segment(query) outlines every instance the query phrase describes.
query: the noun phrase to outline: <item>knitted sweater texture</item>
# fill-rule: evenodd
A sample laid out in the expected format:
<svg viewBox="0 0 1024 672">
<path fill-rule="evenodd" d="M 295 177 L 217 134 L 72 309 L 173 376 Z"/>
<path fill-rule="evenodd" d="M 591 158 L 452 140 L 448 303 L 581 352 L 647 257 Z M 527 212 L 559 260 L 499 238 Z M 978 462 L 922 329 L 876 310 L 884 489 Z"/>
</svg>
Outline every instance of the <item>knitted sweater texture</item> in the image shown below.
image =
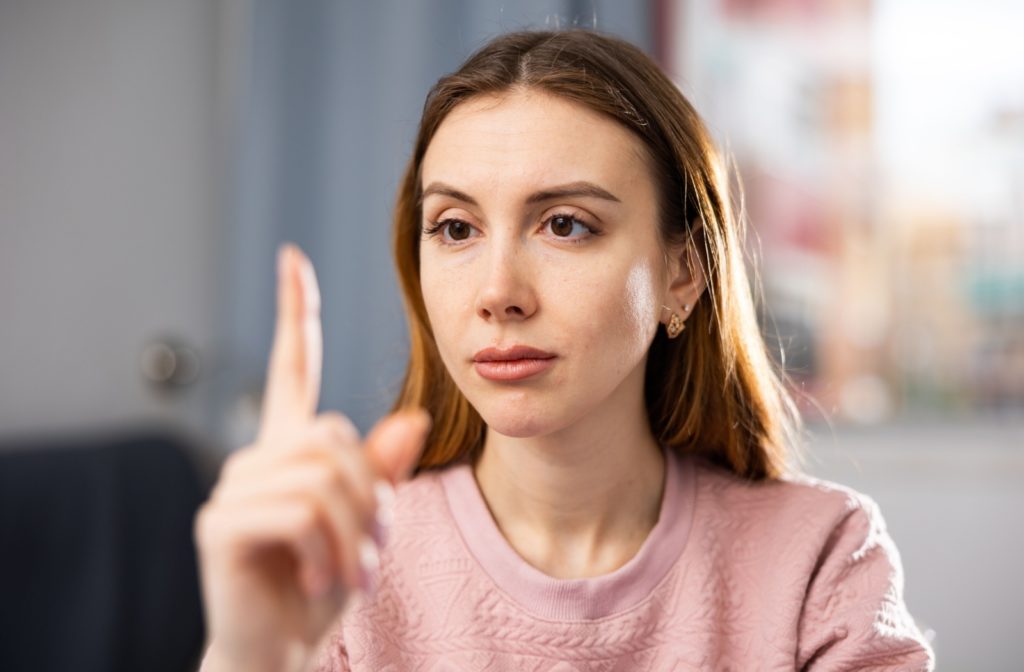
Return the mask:
<svg viewBox="0 0 1024 672">
<path fill-rule="evenodd" d="M 319 672 L 480 671 L 489 670 L 533 672 L 731 670 L 933 670 L 934 654 L 904 605 L 901 559 L 874 500 L 849 488 L 803 475 L 759 483 L 748 482 L 700 458 L 666 451 L 665 484 L 658 521 L 634 557 L 612 573 L 590 578 L 554 579 L 530 565 L 509 544 L 493 519 L 467 462 L 421 473 L 398 487 L 393 525 L 381 553 L 381 567 L 375 592 L 355 595 L 320 649 L 315 669 Z"/>
</svg>

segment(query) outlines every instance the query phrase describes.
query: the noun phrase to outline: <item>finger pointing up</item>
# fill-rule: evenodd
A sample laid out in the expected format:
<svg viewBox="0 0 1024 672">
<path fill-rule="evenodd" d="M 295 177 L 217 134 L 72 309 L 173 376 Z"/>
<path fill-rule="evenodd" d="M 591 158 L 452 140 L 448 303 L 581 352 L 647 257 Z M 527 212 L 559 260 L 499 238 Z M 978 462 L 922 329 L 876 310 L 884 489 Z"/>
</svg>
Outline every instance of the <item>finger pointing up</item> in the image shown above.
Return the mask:
<svg viewBox="0 0 1024 672">
<path fill-rule="evenodd" d="M 274 340 L 270 356 L 260 427 L 259 443 L 276 444 L 275 437 L 283 437 L 314 417 L 319 401 L 322 364 L 322 328 L 320 318 L 320 293 L 312 264 L 296 245 L 288 243 L 278 250 L 277 313 Z"/>
</svg>

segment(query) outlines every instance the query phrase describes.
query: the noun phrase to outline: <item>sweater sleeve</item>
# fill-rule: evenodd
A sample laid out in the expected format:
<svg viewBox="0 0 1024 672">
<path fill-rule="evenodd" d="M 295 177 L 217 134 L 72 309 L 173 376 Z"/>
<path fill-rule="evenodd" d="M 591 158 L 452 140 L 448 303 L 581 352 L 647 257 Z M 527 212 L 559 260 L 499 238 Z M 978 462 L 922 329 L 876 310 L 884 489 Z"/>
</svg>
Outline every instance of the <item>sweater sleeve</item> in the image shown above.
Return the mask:
<svg viewBox="0 0 1024 672">
<path fill-rule="evenodd" d="M 903 573 L 899 553 L 887 530 L 877 504 L 864 494 L 853 493 L 847 501 L 847 507 L 824 546 L 808 585 L 799 625 L 797 668 L 811 672 L 831 672 L 844 670 L 905 671 L 932 671 L 934 667 L 934 653 L 907 610 L 903 596 Z"/>
</svg>

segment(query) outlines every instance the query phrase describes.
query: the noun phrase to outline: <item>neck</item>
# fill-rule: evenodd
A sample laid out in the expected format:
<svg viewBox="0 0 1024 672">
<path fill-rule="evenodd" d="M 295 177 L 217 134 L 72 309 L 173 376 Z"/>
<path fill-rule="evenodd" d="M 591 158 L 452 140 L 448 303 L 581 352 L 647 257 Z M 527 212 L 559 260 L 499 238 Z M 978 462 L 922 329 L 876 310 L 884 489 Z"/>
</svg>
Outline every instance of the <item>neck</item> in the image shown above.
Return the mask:
<svg viewBox="0 0 1024 672">
<path fill-rule="evenodd" d="M 643 403 L 642 376 L 638 390 L 620 390 L 578 423 L 546 435 L 523 438 L 503 436 L 489 429 L 481 456 L 474 467 L 474 474 L 493 518 L 512 547 L 529 563 L 553 577 L 572 578 L 610 573 L 633 557 L 657 521 L 663 493 L 665 466 L 663 451 L 650 432 Z M 622 397 L 636 401 L 625 405 Z"/>
</svg>

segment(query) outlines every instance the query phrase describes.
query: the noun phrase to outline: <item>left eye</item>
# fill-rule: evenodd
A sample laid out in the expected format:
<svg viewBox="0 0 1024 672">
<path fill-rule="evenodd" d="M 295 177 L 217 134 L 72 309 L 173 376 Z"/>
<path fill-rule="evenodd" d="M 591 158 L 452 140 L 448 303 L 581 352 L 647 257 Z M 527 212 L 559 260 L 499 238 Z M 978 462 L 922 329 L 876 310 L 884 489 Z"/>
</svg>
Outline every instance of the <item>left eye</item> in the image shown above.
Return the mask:
<svg viewBox="0 0 1024 672">
<path fill-rule="evenodd" d="M 553 233 L 559 237 L 569 237 L 574 227 L 580 227 L 584 233 L 591 232 L 590 228 L 580 220 L 570 215 L 562 214 L 557 214 L 550 217 L 546 222 L 551 228 Z"/>
</svg>

